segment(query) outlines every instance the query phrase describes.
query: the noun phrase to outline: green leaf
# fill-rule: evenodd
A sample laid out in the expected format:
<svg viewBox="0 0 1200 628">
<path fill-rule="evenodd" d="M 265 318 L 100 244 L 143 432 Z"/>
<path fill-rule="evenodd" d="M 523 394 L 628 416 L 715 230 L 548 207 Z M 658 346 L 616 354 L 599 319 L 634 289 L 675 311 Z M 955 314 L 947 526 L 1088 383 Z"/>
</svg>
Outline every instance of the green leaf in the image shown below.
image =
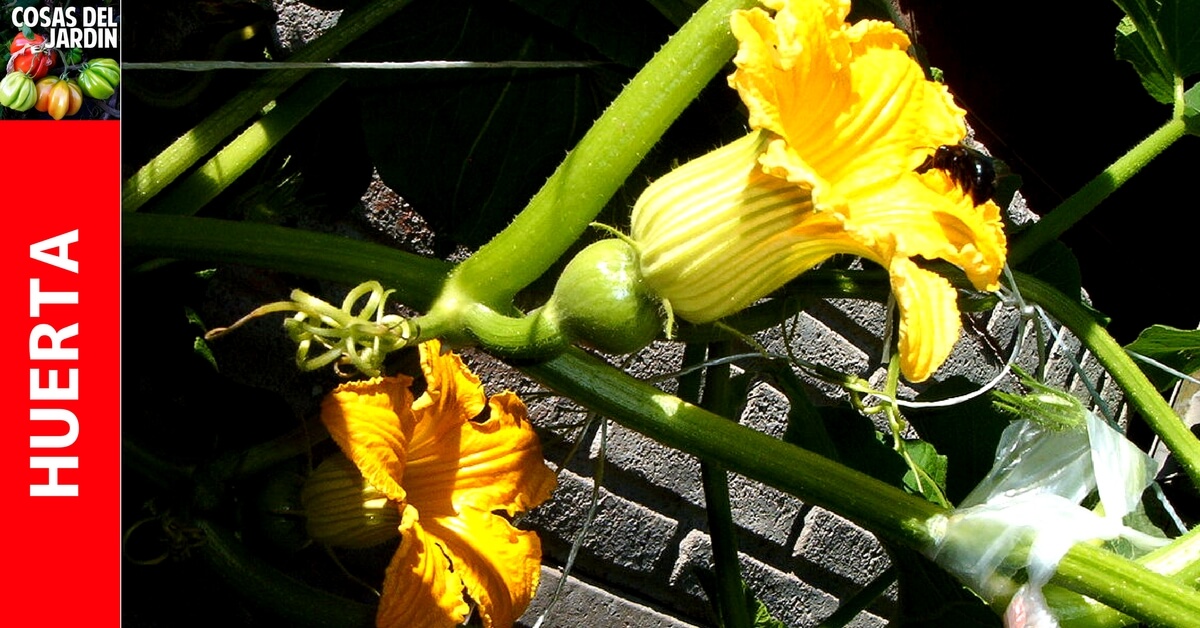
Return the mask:
<svg viewBox="0 0 1200 628">
<path fill-rule="evenodd" d="M 947 466 L 947 457 L 939 454 L 934 446 L 927 442 L 915 439 L 905 439 L 904 444 L 905 453 L 913 464 L 904 475 L 904 484 L 907 489 L 916 494 L 921 495 L 931 502 L 940 504 L 944 503 Z"/>
<path fill-rule="evenodd" d="M 1177 83 L 1200 71 L 1200 4 L 1192 0 L 1162 0 L 1151 2 L 1132 0 L 1115 0 L 1126 14 L 1117 28 L 1116 57 L 1131 62 L 1138 73 L 1147 92 L 1158 101 L 1167 104 L 1173 103 L 1176 96 L 1175 90 Z"/>
<path fill-rule="evenodd" d="M 1174 86 L 1173 73 L 1164 70 L 1149 47 L 1147 40 L 1129 17 L 1124 17 L 1117 27 L 1116 46 L 1116 58 L 1130 63 L 1139 76 L 1144 87 L 1149 95 L 1159 102 L 1165 104 L 1171 104 L 1174 100 Z"/>
<path fill-rule="evenodd" d="M 743 580 L 742 584 L 746 606 L 745 611 L 748 618 L 752 619 L 754 628 L 788 628 L 784 623 L 774 618 L 764 603 L 756 596 L 748 585 Z M 715 574 L 712 570 L 704 569 L 695 569 L 693 573 L 708 599 L 713 603 L 713 615 L 720 618 L 720 613 L 716 603 L 717 595 L 717 583 Z M 723 625 L 718 619 L 717 625 Z"/>
<path fill-rule="evenodd" d="M 1158 26 L 1165 47 L 1181 76 L 1187 78 L 1200 71 L 1200 4 L 1194 0 L 1162 0 L 1162 6 L 1158 15 Z"/>
<path fill-rule="evenodd" d="M 771 615 L 769 610 L 764 603 L 753 594 L 747 585 L 746 590 L 746 597 L 753 623 L 754 628 L 787 628 L 785 624 Z"/>
<path fill-rule="evenodd" d="M 1152 359 L 1184 373 L 1191 374 L 1200 369 L 1200 330 L 1183 330 L 1161 325 L 1154 325 L 1142 332 L 1135 341 L 1125 347 L 1126 351 Z M 1165 391 L 1175 384 L 1178 378 L 1152 365 L 1138 360 L 1138 365 L 1159 391 Z"/>
</svg>

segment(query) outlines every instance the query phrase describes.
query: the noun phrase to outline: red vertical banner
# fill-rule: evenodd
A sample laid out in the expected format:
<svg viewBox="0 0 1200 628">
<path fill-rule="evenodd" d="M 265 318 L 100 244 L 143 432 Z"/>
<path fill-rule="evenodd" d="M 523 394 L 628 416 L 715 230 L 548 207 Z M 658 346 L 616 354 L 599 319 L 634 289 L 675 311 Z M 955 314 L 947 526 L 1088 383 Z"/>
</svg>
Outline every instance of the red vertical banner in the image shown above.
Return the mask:
<svg viewBox="0 0 1200 628">
<path fill-rule="evenodd" d="M 5 326 L 17 338 L 15 355 L 4 361 L 10 412 L 3 429 L 3 527 L 19 576 L 10 580 L 7 597 L 32 614 L 25 625 L 54 626 L 119 625 L 120 515 L 120 328 L 119 269 L 120 249 L 119 124 L 115 122 L 2 122 L 0 132 L 7 145 L 30 147 L 29 168 L 21 173 L 11 168 L 4 176 L 10 227 L 0 231 L 4 259 Z"/>
<path fill-rule="evenodd" d="M 0 24 L 7 62 L 0 88 L 0 140 L 11 149 L 1 171 L 7 227 L 0 230 L 4 321 L 14 353 L 3 362 L 7 415 L 0 429 L 0 488 L 3 492 L 0 537 L 9 540 L 9 563 L 15 567 L 4 594 L 15 614 L 6 624 L 48 626 L 120 626 L 120 516 L 120 93 L 115 8 L 85 1 L 72 8 L 63 3 L 40 3 L 29 9 L 7 7 Z"/>
</svg>

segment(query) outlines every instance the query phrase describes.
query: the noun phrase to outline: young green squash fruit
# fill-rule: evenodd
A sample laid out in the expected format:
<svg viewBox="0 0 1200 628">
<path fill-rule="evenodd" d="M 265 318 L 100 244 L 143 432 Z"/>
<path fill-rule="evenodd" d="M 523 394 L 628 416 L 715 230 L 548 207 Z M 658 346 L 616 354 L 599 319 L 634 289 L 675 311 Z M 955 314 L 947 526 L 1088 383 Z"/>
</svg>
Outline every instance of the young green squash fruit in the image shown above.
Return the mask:
<svg viewBox="0 0 1200 628">
<path fill-rule="evenodd" d="M 572 340 L 608 353 L 621 354 L 633 352 L 649 344 L 662 330 L 664 325 L 658 299 L 649 291 L 640 273 L 637 252 L 629 241 L 618 239 L 608 239 L 591 244 L 575 256 L 564 269 L 542 314 L 556 323 L 561 331 Z"/>
</svg>

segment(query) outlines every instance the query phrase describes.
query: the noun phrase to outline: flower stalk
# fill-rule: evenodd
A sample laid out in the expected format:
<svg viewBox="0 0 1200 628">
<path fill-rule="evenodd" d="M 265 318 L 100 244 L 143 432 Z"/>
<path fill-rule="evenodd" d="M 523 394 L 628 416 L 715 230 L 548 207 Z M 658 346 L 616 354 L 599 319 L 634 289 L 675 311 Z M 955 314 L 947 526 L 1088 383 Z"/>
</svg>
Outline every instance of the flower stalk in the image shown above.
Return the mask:
<svg viewBox="0 0 1200 628">
<path fill-rule="evenodd" d="M 750 619 L 747 615 L 746 591 L 741 573 L 735 524 L 733 520 L 728 473 L 720 463 L 701 460 L 701 473 L 706 512 L 709 525 L 716 579 L 717 596 L 720 601 L 717 605 L 724 628 L 749 628 Z M 736 404 L 732 394 L 729 364 L 712 365 L 704 371 L 705 384 L 701 404 L 707 410 L 721 416 L 734 416 Z M 707 359 L 718 359 L 730 353 L 729 342 L 709 344 L 707 352 Z"/>
</svg>

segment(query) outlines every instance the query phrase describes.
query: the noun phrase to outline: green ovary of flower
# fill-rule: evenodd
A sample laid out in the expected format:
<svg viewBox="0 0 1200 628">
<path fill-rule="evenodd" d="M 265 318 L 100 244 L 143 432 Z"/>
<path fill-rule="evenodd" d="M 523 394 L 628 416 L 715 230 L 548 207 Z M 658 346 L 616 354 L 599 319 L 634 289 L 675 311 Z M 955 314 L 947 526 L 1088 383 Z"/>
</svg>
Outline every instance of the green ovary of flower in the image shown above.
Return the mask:
<svg viewBox="0 0 1200 628">
<path fill-rule="evenodd" d="M 902 371 L 911 382 L 924 381 L 946 359 L 961 331 L 955 291 L 946 279 L 917 265 L 912 258 L 941 259 L 959 266 L 978 290 L 996 290 L 1005 258 L 1006 243 L 997 206 L 991 200 L 979 206 L 942 170 L 915 171 L 937 146 L 958 143 L 965 137 L 964 114 L 943 86 L 926 80 L 919 66 L 907 56 L 908 38 L 888 22 L 844 23 L 850 2 L 823 0 L 767 0 L 773 16 L 761 9 L 735 12 L 730 23 L 740 46 L 730 80 L 749 109 L 751 134 L 688 163 L 654 182 L 637 201 L 632 215 L 632 237 L 638 244 L 644 281 L 684 319 L 703 324 L 736 312 L 837 253 L 861 256 L 887 269 L 900 311 L 899 345 Z"/>
</svg>

